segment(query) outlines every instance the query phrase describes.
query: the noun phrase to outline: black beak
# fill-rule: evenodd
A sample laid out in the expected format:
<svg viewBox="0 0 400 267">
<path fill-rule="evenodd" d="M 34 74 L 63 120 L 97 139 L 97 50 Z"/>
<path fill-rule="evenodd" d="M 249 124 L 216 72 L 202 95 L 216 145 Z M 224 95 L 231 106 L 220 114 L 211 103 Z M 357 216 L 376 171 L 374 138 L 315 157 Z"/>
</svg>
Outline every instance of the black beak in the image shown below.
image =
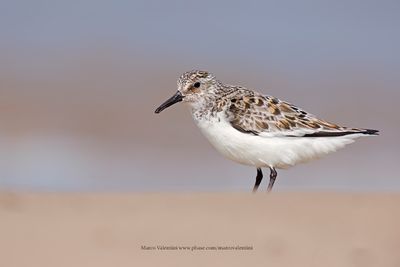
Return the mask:
<svg viewBox="0 0 400 267">
<path fill-rule="evenodd" d="M 170 106 L 174 104 L 182 101 L 183 99 L 183 97 L 179 90 L 177 91 L 172 97 L 167 100 L 156 109 L 155 112 L 156 113 L 158 114 L 159 113 Z"/>
</svg>

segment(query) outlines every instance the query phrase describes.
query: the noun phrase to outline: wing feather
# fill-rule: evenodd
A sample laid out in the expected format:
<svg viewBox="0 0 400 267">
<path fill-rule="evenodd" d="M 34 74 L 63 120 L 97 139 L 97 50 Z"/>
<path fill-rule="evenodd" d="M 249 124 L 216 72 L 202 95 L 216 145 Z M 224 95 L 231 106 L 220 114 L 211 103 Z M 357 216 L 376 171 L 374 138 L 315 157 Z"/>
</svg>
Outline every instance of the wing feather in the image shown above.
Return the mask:
<svg viewBox="0 0 400 267">
<path fill-rule="evenodd" d="M 313 115 L 287 102 L 282 101 L 272 96 L 263 96 L 252 91 L 242 90 L 230 99 L 226 113 L 228 120 L 233 127 L 242 132 L 262 136 L 314 137 L 331 136 L 340 136 L 359 133 L 372 134 L 363 129 L 343 127 L 317 118 Z"/>
</svg>

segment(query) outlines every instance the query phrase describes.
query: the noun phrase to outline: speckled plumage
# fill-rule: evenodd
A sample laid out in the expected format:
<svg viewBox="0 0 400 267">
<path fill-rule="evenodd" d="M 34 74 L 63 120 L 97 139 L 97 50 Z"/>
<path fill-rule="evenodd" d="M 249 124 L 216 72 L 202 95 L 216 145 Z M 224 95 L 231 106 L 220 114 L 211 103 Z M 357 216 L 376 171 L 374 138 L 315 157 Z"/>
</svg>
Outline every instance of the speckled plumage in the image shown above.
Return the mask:
<svg viewBox="0 0 400 267">
<path fill-rule="evenodd" d="M 228 158 L 243 164 L 256 166 L 258 170 L 257 180 L 253 190 L 256 190 L 262 178 L 261 167 L 269 167 L 271 171 L 270 183 L 267 189 L 271 190 L 276 177 L 275 168 L 285 168 L 320 157 L 334 151 L 354 141 L 355 138 L 365 135 L 377 135 L 377 130 L 344 127 L 321 119 L 289 103 L 240 86 L 227 85 L 219 81 L 209 72 L 195 70 L 184 73 L 178 80 L 178 91 L 173 100 L 170 99 L 156 110 L 156 114 L 176 102 L 182 101 L 190 106 L 194 120 L 202 132 L 216 149 Z M 261 172 L 261 179 L 258 178 Z"/>
</svg>

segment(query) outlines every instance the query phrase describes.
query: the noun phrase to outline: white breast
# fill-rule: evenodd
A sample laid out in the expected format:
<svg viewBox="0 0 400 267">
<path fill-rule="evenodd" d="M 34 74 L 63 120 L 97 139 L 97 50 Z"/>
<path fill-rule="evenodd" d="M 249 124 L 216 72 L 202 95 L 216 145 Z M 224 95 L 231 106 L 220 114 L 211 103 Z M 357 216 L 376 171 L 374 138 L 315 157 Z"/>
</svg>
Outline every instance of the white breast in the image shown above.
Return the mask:
<svg viewBox="0 0 400 267">
<path fill-rule="evenodd" d="M 338 137 L 288 137 L 258 136 L 241 132 L 232 127 L 228 121 L 222 117 L 218 117 L 210 119 L 202 119 L 194 118 L 196 123 L 204 135 L 217 150 L 226 157 L 241 164 L 250 165 L 258 167 L 267 167 L 284 168 L 315 159 L 327 154 L 335 151 L 354 141 L 354 139 L 361 136 L 357 134 Z"/>
</svg>

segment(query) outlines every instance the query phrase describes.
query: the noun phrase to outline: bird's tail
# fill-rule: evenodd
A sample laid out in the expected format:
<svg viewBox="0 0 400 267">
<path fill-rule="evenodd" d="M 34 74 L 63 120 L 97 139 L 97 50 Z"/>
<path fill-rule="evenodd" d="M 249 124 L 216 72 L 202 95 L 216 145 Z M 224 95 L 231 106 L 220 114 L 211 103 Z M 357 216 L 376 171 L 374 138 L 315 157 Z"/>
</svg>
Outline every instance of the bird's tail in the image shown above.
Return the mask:
<svg viewBox="0 0 400 267">
<path fill-rule="evenodd" d="M 363 129 L 363 130 L 359 132 L 359 133 L 367 135 L 379 135 L 379 130 L 369 129 Z"/>
</svg>

